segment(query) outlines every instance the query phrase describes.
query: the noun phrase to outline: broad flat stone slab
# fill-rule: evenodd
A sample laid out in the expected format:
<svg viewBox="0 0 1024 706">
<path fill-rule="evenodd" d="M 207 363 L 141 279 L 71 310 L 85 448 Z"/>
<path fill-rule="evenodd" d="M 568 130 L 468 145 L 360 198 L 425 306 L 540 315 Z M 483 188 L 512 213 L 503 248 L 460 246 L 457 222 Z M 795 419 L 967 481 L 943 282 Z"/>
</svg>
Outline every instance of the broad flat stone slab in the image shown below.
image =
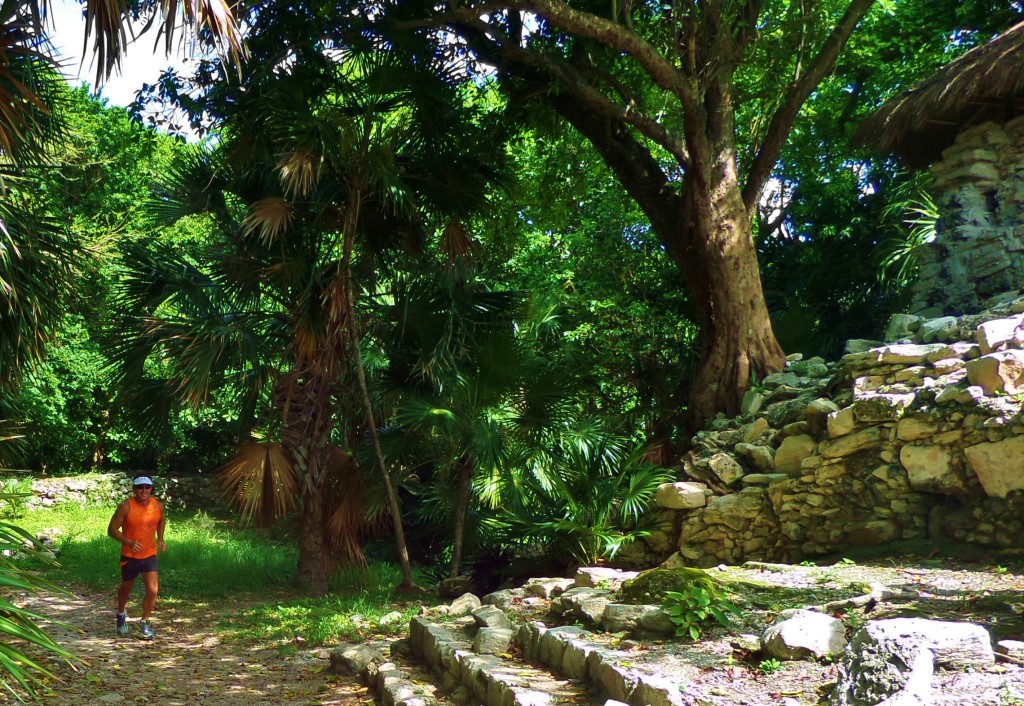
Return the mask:
<svg viewBox="0 0 1024 706">
<path fill-rule="evenodd" d="M 976 339 L 983 355 L 996 351 L 1010 341 L 1014 340 L 1022 323 L 1022 317 L 1017 316 L 1012 318 L 998 319 L 982 323 L 976 328 Z"/>
<path fill-rule="evenodd" d="M 599 588 L 607 590 L 616 590 L 626 581 L 638 576 L 638 571 L 625 571 L 608 567 L 581 567 L 576 570 L 575 580 L 575 587 L 586 587 Z M 704 484 L 693 484 L 703 486 Z"/>
<path fill-rule="evenodd" d="M 694 482 L 663 483 L 657 488 L 654 499 L 657 506 L 668 509 L 692 509 L 706 506 L 706 484 Z"/>
<path fill-rule="evenodd" d="M 969 384 L 981 387 L 987 396 L 993 396 L 997 393 L 1004 393 L 1008 395 L 1014 395 L 1024 391 L 1024 351 L 1018 350 L 1008 350 L 988 354 L 967 363 L 966 367 Z"/>
<path fill-rule="evenodd" d="M 915 397 L 913 393 L 898 394 L 894 393 L 879 393 L 871 392 L 861 396 L 853 403 L 853 411 L 855 419 L 860 423 L 871 423 L 895 420 L 902 416 L 904 409 L 913 402 Z"/>
<path fill-rule="evenodd" d="M 987 442 L 967 447 L 964 451 L 970 465 L 978 477 L 987 495 L 994 497 L 1005 498 L 1010 491 L 1024 489 L 1024 436 L 1015 436 L 995 442 Z"/>
<path fill-rule="evenodd" d="M 833 440 L 822 442 L 818 448 L 818 453 L 824 458 L 838 458 L 851 455 L 862 450 L 879 446 L 883 439 L 883 430 L 879 427 L 868 427 L 861 430 Z"/>
</svg>

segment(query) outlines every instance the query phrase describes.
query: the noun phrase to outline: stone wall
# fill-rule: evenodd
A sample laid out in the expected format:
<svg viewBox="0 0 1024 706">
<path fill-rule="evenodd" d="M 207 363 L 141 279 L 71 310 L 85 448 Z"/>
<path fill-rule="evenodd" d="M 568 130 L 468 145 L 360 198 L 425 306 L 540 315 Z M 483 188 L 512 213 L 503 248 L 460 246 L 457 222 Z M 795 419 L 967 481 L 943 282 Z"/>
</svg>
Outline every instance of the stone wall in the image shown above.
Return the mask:
<svg viewBox="0 0 1024 706">
<path fill-rule="evenodd" d="M 909 316 L 895 317 L 890 331 L 897 343 L 849 341 L 846 354 L 837 365 L 791 355 L 784 373 L 770 376 L 745 397 L 741 418 L 715 420 L 694 438 L 693 450 L 682 460 L 679 482 L 660 487 L 657 498 L 656 531 L 627 549 L 619 559 L 628 567 L 652 566 L 677 553 L 676 562 L 704 567 L 750 560 L 791 561 L 840 552 L 850 547 L 941 537 L 999 549 L 1024 547 L 1024 418 L 1021 414 L 1024 381 L 1024 297 L 981 315 L 927 320 Z"/>
<path fill-rule="evenodd" d="M 66 477 L 52 477 L 36 478 L 31 481 L 31 496 L 23 499 L 22 503 L 27 507 L 46 507 L 64 504 L 93 505 L 107 505 L 112 508 L 132 495 L 131 476 L 120 473 L 108 473 Z M 155 481 L 154 496 L 162 500 L 169 509 L 191 508 L 196 509 L 211 509 L 222 504 L 220 490 L 208 476 L 186 476 L 178 477 L 156 476 Z M 3 480 L 6 488 L 16 488 L 22 485 L 22 479 L 15 477 Z"/>
<path fill-rule="evenodd" d="M 918 250 L 921 278 L 915 289 L 912 310 L 938 309 L 942 312 L 978 312 L 995 294 L 1024 288 L 1024 116 L 1001 125 L 990 122 L 964 130 L 931 169 L 934 180 L 932 189 L 940 214 L 935 241 Z"/>
</svg>

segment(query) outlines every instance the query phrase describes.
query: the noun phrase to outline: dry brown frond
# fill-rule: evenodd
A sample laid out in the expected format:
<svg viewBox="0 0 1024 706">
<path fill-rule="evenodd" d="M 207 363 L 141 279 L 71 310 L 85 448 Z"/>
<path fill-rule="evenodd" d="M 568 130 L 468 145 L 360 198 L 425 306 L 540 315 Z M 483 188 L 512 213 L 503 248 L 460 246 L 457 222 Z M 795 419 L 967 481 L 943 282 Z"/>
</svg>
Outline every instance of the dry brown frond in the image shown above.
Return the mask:
<svg viewBox="0 0 1024 706">
<path fill-rule="evenodd" d="M 291 203 L 280 197 L 269 197 L 255 202 L 251 205 L 242 225 L 243 235 L 247 237 L 255 234 L 268 244 L 272 243 L 290 227 L 293 219 L 293 211 Z"/>
<path fill-rule="evenodd" d="M 335 448 L 330 455 L 330 472 L 326 500 L 329 515 L 327 538 L 333 554 L 343 562 L 365 565 L 366 559 L 361 547 L 360 540 L 386 520 L 382 513 L 379 517 L 368 517 L 367 499 L 369 487 L 369 481 L 352 457 L 343 451 Z"/>
<path fill-rule="evenodd" d="M 223 488 L 230 503 L 238 508 L 243 517 L 253 520 L 256 526 L 267 527 L 276 519 L 289 513 L 297 507 L 299 482 L 294 468 L 287 457 L 281 444 L 277 442 L 260 442 L 250 441 L 241 445 L 235 455 L 215 471 L 217 483 Z"/>
<path fill-rule="evenodd" d="M 458 264 L 472 262 L 476 248 L 476 244 L 468 235 L 464 225 L 457 219 L 453 218 L 449 222 L 443 232 L 439 242 L 439 247 L 446 257 L 449 265 L 453 267 Z"/>
<path fill-rule="evenodd" d="M 286 198 L 306 197 L 318 183 L 321 173 L 322 159 L 309 151 L 293 151 L 281 155 L 278 164 L 279 178 Z"/>
</svg>

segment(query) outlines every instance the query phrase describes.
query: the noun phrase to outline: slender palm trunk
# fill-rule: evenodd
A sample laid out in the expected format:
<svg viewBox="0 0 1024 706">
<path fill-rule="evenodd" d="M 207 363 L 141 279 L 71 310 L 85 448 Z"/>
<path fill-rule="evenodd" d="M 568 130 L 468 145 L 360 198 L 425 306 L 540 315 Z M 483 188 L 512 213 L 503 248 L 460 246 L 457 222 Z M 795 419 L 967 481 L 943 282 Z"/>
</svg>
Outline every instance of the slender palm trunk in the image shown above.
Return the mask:
<svg viewBox="0 0 1024 706">
<path fill-rule="evenodd" d="M 463 455 L 458 462 L 457 502 L 456 503 L 452 558 L 449 576 L 454 579 L 460 573 L 464 544 L 465 528 L 469 510 L 471 485 L 473 470 L 473 463 L 467 456 Z"/>
<path fill-rule="evenodd" d="M 350 206 L 343 235 L 345 241 L 342 261 L 345 303 L 347 311 L 345 318 L 351 352 L 375 457 L 386 489 L 389 511 L 391 516 L 403 579 L 399 587 L 399 591 L 416 592 L 422 590 L 415 582 L 412 575 L 411 563 L 408 551 L 397 493 L 382 450 L 360 351 L 360 338 L 356 319 L 355 298 L 351 265 L 351 259 L 355 235 L 355 226 L 358 221 L 359 203 L 356 196 Z"/>
</svg>

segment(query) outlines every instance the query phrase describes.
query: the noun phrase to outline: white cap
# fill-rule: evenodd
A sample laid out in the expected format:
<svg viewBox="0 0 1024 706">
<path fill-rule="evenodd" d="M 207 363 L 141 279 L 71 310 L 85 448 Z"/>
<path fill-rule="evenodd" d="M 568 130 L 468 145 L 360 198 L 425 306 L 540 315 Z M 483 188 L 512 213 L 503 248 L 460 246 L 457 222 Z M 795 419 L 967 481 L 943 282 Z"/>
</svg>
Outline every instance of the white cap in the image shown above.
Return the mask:
<svg viewBox="0 0 1024 706">
<path fill-rule="evenodd" d="M 141 476 L 134 479 L 133 482 L 133 486 L 146 485 L 153 485 L 153 480 L 149 477 Z"/>
</svg>

